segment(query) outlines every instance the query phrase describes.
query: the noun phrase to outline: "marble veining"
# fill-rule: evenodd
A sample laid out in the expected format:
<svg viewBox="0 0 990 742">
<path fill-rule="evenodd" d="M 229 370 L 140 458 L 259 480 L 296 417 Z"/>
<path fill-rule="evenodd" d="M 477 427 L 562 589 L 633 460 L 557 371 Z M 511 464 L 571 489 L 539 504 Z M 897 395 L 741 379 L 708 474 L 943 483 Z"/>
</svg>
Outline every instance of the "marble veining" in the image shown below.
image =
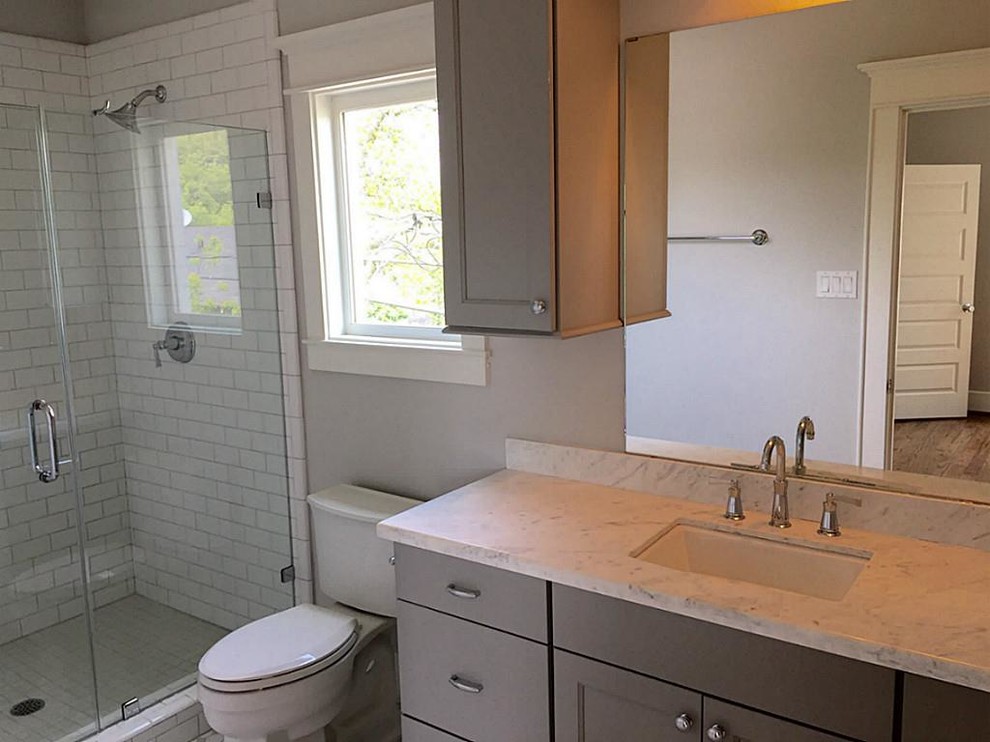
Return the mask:
<svg viewBox="0 0 990 742">
<path fill-rule="evenodd" d="M 632 554 L 663 529 L 682 519 L 723 523 L 721 505 L 631 490 L 628 485 L 637 481 L 672 493 L 689 476 L 678 469 L 667 482 L 655 481 L 648 465 L 610 471 L 607 454 L 587 466 L 626 488 L 511 470 L 502 471 L 382 522 L 377 532 L 387 539 L 844 656 L 990 692 L 990 555 L 984 551 L 861 530 L 848 523 L 841 538 L 842 547 L 874 554 L 843 600 L 824 600 L 748 583 L 674 570 L 632 558 Z M 750 497 L 750 517 L 732 527 L 766 536 L 822 545 L 815 521 L 795 519 L 793 528 L 783 533 L 766 525 L 764 502 Z M 519 449 L 510 456 L 511 465 L 522 465 Z"/>
<path fill-rule="evenodd" d="M 513 439 L 506 440 L 506 468 L 648 493 L 669 495 L 701 503 L 724 506 L 728 481 L 735 478 L 740 485 L 746 510 L 763 518 L 768 513 L 772 496 L 772 475 L 722 467 L 632 454 L 602 451 Z M 841 525 L 884 533 L 990 551 L 990 503 L 964 502 L 872 488 L 856 487 L 791 478 L 789 482 L 790 505 L 792 517 L 816 521 L 820 518 L 822 502 L 828 492 L 855 498 L 863 503 L 858 507 L 843 503 L 838 504 Z"/>
</svg>

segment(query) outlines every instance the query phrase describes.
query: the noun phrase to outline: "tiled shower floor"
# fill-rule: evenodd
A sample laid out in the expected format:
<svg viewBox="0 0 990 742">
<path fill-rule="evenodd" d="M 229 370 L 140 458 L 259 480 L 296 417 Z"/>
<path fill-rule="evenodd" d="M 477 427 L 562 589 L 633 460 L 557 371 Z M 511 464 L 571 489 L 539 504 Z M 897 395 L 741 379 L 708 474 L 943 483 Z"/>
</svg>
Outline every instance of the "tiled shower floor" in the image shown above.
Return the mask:
<svg viewBox="0 0 990 742">
<path fill-rule="evenodd" d="M 4 742 L 50 742 L 67 737 L 93 721 L 92 679 L 83 620 L 79 617 L 0 646 L 0 739 Z M 200 657 L 213 643 L 226 634 L 225 630 L 135 594 L 102 608 L 95 613 L 95 648 L 100 688 L 99 697 L 100 713 L 105 716 L 119 711 L 120 704 L 133 697 L 145 697 L 165 687 L 177 685 L 194 672 Z M 8 710 L 16 703 L 32 696 L 46 700 L 46 708 L 29 716 L 13 717 Z"/>
</svg>

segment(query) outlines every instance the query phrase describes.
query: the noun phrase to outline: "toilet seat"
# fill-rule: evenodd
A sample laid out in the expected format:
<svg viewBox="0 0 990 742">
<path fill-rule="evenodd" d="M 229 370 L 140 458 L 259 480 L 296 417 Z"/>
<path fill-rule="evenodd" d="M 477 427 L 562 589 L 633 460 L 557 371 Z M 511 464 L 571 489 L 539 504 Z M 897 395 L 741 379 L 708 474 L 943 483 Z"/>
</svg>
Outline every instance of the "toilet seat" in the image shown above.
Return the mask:
<svg viewBox="0 0 990 742">
<path fill-rule="evenodd" d="M 348 655 L 357 643 L 360 627 L 354 616 L 341 610 L 310 605 L 299 605 L 239 628 L 216 643 L 202 658 L 199 664 L 199 681 L 202 686 L 221 692 L 240 693 L 285 685 L 313 675 L 335 665 Z"/>
</svg>

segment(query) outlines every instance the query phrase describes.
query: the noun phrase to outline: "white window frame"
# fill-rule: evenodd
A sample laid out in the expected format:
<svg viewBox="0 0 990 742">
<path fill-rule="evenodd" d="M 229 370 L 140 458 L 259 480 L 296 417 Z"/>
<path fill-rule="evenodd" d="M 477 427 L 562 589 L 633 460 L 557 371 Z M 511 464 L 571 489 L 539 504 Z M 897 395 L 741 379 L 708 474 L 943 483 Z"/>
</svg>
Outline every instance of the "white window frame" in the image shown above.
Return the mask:
<svg viewBox="0 0 990 742">
<path fill-rule="evenodd" d="M 441 329 L 395 325 L 381 325 L 357 322 L 352 315 L 355 300 L 351 276 L 353 252 L 350 243 L 350 212 L 344 187 L 349 165 L 346 161 L 342 116 L 348 111 L 376 105 L 400 104 L 436 98 L 435 72 L 428 71 L 390 77 L 329 90 L 314 96 L 314 127 L 317 132 L 316 153 L 324 229 L 336 223 L 339 268 L 335 271 L 330 259 L 326 260 L 332 296 L 340 296 L 340 301 L 328 303 L 327 311 L 331 337 L 345 338 L 358 337 L 376 337 L 456 342 L 443 335 Z"/>
<path fill-rule="evenodd" d="M 489 357 L 485 338 L 447 334 L 425 328 L 390 328 L 348 327 L 344 315 L 344 282 L 340 253 L 345 227 L 340 218 L 341 208 L 335 174 L 327 172 L 330 164 L 339 167 L 319 145 L 330 141 L 333 98 L 368 88 L 371 81 L 380 87 L 429 81 L 434 75 L 433 20 L 432 3 L 427 3 L 278 38 L 275 43 L 287 57 L 290 86 L 287 91 L 292 127 L 292 160 L 298 222 L 297 237 L 303 273 L 304 344 L 307 366 L 313 370 L 485 386 L 488 382 Z"/>
</svg>

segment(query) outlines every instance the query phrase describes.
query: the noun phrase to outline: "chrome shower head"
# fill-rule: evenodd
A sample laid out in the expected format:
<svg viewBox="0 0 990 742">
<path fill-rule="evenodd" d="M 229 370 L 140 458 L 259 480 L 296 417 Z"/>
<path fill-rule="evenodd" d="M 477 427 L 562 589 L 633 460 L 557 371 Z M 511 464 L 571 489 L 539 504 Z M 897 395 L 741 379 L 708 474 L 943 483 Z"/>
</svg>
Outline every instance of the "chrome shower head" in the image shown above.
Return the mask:
<svg viewBox="0 0 990 742">
<path fill-rule="evenodd" d="M 110 111 L 110 100 L 106 101 L 104 107 L 93 111 L 93 116 L 104 115 L 118 125 L 134 133 L 140 134 L 140 128 L 137 121 L 137 109 L 144 99 L 150 96 L 154 96 L 156 101 L 160 103 L 167 99 L 167 91 L 164 85 L 159 85 L 155 88 L 144 90 L 127 103 L 116 110 Z"/>
</svg>

